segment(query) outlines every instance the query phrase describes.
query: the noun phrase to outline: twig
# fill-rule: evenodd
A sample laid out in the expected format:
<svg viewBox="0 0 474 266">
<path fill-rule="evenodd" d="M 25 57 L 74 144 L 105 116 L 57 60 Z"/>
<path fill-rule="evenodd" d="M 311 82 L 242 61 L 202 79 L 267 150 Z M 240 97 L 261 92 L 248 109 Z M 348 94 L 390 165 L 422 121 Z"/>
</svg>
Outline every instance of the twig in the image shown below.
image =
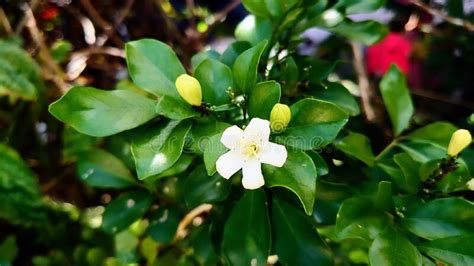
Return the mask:
<svg viewBox="0 0 474 266">
<path fill-rule="evenodd" d="M 189 18 L 190 28 L 195 29 L 196 27 L 196 20 L 194 12 L 195 4 L 194 5 L 194 0 L 186 0 L 186 3 L 187 9 L 189 13 Z"/>
<path fill-rule="evenodd" d="M 214 207 L 210 204 L 202 204 L 192 210 L 180 221 L 174 240 L 183 239 L 186 235 L 187 234 L 186 229 L 189 224 L 197 217 L 204 213 L 210 212 L 209 211 Z"/>
<path fill-rule="evenodd" d="M 32 0 L 30 4 L 24 3 L 25 10 L 25 14 L 18 24 L 15 30 L 15 35 L 17 35 L 18 36 L 22 31 L 28 20 L 28 17 L 26 13 L 26 9 L 28 8 L 32 10 L 35 10 L 38 5 L 40 1 L 38 0 Z"/>
<path fill-rule="evenodd" d="M 474 110 L 474 102 L 463 100 L 457 100 L 451 99 L 445 95 L 438 94 L 434 92 L 421 90 L 411 90 L 410 93 L 416 96 L 425 98 L 445 103 L 453 105 L 460 106 L 466 108 L 470 110 Z"/>
<path fill-rule="evenodd" d="M 124 45 L 123 41 L 115 34 L 113 25 L 112 25 L 104 19 L 102 17 L 94 7 L 89 0 L 81 0 L 80 2 L 94 23 L 98 24 L 98 26 L 102 28 L 106 33 L 110 31 L 111 31 L 110 39 L 114 42 L 114 44 L 119 47 L 123 47 Z"/>
<path fill-rule="evenodd" d="M 0 24 L 1 22 L 3 29 L 4 27 L 5 33 L 8 35 L 6 36 L 11 36 L 13 32 L 11 25 L 3 9 L 3 8 L 0 7 Z"/>
<path fill-rule="evenodd" d="M 129 13 L 134 3 L 134 0 L 127 0 L 124 7 L 123 8 L 120 12 L 118 17 L 115 20 L 113 27 L 108 30 L 105 30 L 105 33 L 97 39 L 97 45 L 100 46 L 104 45 L 107 40 L 114 34 L 117 29 L 122 23 L 123 21 Z"/>
<path fill-rule="evenodd" d="M 57 85 L 59 89 L 63 92 L 67 91 L 69 86 L 65 83 L 64 79 L 66 75 L 56 63 L 49 52 L 49 50 L 39 30 L 31 8 L 27 4 L 25 11 L 25 16 L 27 19 L 26 24 L 25 24 L 34 42 L 39 48 L 39 53 L 41 58 L 44 62 L 49 72 L 48 77 Z M 43 70 L 46 71 L 46 69 Z"/>
<path fill-rule="evenodd" d="M 426 12 L 433 16 L 439 17 L 443 19 L 445 21 L 454 25 L 462 27 L 470 31 L 474 31 L 474 24 L 466 20 L 450 16 L 446 14 L 439 10 L 433 8 L 419 0 L 409 0 L 409 2 Z"/>
<path fill-rule="evenodd" d="M 376 116 L 371 104 L 371 94 L 372 96 L 369 80 L 365 69 L 363 56 L 362 55 L 362 49 L 361 45 L 351 41 L 350 42 L 354 58 L 353 65 L 358 77 L 358 82 L 360 90 L 361 100 L 365 116 L 368 122 L 372 123 L 375 122 Z"/>
<path fill-rule="evenodd" d="M 71 56 L 72 57 L 75 55 L 82 55 L 89 56 L 93 54 L 103 54 L 116 57 L 125 58 L 125 50 L 114 47 L 98 47 L 92 46 L 85 49 L 79 50 L 72 53 Z"/>
<path fill-rule="evenodd" d="M 227 15 L 237 7 L 240 5 L 241 1 L 239 0 L 234 0 L 225 7 L 220 11 L 217 13 L 213 15 L 213 20 L 208 26 L 207 32 L 210 32 L 216 25 L 227 17 Z"/>
</svg>

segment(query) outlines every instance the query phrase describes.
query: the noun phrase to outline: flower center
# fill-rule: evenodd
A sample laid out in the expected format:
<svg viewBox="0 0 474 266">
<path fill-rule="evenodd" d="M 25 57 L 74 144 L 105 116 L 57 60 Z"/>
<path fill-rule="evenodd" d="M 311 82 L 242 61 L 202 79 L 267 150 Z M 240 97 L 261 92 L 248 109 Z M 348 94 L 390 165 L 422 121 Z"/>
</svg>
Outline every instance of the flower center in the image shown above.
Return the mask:
<svg viewBox="0 0 474 266">
<path fill-rule="evenodd" d="M 259 146 L 254 142 L 252 143 L 246 147 L 245 151 L 245 155 L 248 156 L 248 157 L 257 155 L 257 154 L 259 150 Z"/>
</svg>

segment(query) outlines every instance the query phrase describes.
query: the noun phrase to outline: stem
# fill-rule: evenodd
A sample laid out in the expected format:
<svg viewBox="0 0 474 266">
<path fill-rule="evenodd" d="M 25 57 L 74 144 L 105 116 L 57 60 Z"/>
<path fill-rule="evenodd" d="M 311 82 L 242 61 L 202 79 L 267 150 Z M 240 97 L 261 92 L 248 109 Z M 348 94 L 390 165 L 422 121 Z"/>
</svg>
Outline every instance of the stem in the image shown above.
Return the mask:
<svg viewBox="0 0 474 266">
<path fill-rule="evenodd" d="M 371 105 L 371 96 L 372 94 L 368 77 L 365 68 L 364 64 L 364 60 L 361 52 L 362 46 L 352 41 L 350 42 L 354 57 L 353 61 L 353 65 L 358 77 L 358 83 L 360 88 L 361 100 L 366 120 L 371 123 L 375 122 L 376 116 L 374 111 Z"/>
<path fill-rule="evenodd" d="M 395 139 L 387 146 L 386 146 L 384 150 L 383 150 L 375 157 L 375 161 L 377 161 L 379 160 L 391 150 L 391 149 L 397 145 L 400 139 Z"/>
</svg>

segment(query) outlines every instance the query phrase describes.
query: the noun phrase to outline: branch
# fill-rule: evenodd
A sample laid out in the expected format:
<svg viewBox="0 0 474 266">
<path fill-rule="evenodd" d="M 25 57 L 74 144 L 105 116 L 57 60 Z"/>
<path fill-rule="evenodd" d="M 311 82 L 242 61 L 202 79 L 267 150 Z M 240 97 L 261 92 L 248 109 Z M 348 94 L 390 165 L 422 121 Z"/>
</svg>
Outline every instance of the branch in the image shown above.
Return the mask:
<svg viewBox="0 0 474 266">
<path fill-rule="evenodd" d="M 37 26 L 36 20 L 34 17 L 32 9 L 26 4 L 25 14 L 26 20 L 26 26 L 34 42 L 39 48 L 39 53 L 40 57 L 45 64 L 46 68 L 43 70 L 48 78 L 53 81 L 62 92 L 66 92 L 69 86 L 65 83 L 64 79 L 66 75 L 65 74 L 54 60 L 51 55 L 42 35 L 39 30 Z"/>
<path fill-rule="evenodd" d="M 13 32 L 11 25 L 3 9 L 3 8 L 0 7 L 0 22 L 5 31 L 5 33 L 8 35 L 6 36 L 11 36 Z"/>
<path fill-rule="evenodd" d="M 117 29 L 122 23 L 123 21 L 129 13 L 134 3 L 134 0 L 127 0 L 124 7 L 120 12 L 119 15 L 115 20 L 115 22 L 113 26 L 108 30 L 106 30 L 104 34 L 98 38 L 97 43 L 98 47 L 104 45 L 107 40 L 114 34 Z"/>
<path fill-rule="evenodd" d="M 446 14 L 439 10 L 433 8 L 419 0 L 409 0 L 409 2 L 426 12 L 433 16 L 439 17 L 443 19 L 445 21 L 454 25 L 462 27 L 470 31 L 474 31 L 474 24 L 468 21 L 458 18 L 450 16 Z"/>
<path fill-rule="evenodd" d="M 367 121 L 372 123 L 375 122 L 376 116 L 374 111 L 371 105 L 371 98 L 372 94 L 368 77 L 365 69 L 363 56 L 362 53 L 362 49 L 361 45 L 351 41 L 350 43 L 354 57 L 353 61 L 353 65 L 358 77 L 358 84 L 360 89 L 361 99 L 363 110 Z"/>
<path fill-rule="evenodd" d="M 230 3 L 227 6 L 217 13 L 213 15 L 213 20 L 208 26 L 207 32 L 210 32 L 215 26 L 226 18 L 228 14 L 240 5 L 241 1 L 239 0 L 235 0 Z"/>
<path fill-rule="evenodd" d="M 213 206 L 210 204 L 202 204 L 192 210 L 180 221 L 174 240 L 182 239 L 186 236 L 187 232 L 186 229 L 189 224 L 197 217 L 205 213 L 209 212 L 212 208 Z"/>
<path fill-rule="evenodd" d="M 25 25 L 28 20 L 27 9 L 35 10 L 38 5 L 40 1 L 38 0 L 32 0 L 30 5 L 29 6 L 26 2 L 25 4 L 24 2 L 25 14 L 18 24 L 15 30 L 15 35 L 17 35 L 18 36 L 22 31 Z"/>
</svg>

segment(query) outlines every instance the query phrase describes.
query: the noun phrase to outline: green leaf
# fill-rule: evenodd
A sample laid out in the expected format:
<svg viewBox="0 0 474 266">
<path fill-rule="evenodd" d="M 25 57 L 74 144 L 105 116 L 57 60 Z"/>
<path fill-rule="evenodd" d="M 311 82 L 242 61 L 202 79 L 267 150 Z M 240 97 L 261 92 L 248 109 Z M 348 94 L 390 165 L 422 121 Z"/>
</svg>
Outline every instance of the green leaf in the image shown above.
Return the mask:
<svg viewBox="0 0 474 266">
<path fill-rule="evenodd" d="M 62 160 L 67 163 L 76 161 L 78 153 L 82 151 L 87 150 L 93 147 L 99 143 L 102 139 L 93 137 L 80 133 L 71 127 L 69 126 L 65 126 L 62 133 Z"/>
<path fill-rule="evenodd" d="M 165 95 L 170 96 L 176 99 L 181 99 L 175 87 L 175 82 L 178 76 L 187 73 L 176 55 L 170 47 L 163 43 L 152 39 L 142 39 L 137 41 L 128 42 L 125 47 L 126 51 L 126 57 L 129 73 L 134 83 L 145 90 L 157 96 L 161 96 Z"/>
<path fill-rule="evenodd" d="M 107 206 L 103 215 L 102 229 L 108 233 L 116 233 L 122 231 L 138 219 L 142 217 L 146 213 L 152 202 L 152 196 L 148 192 L 144 191 L 134 191 L 128 192 L 122 194 L 118 197 L 110 202 Z"/>
<path fill-rule="evenodd" d="M 256 190 L 246 190 L 243 196 L 235 205 L 225 225 L 222 246 L 222 251 L 228 261 L 232 265 L 267 265 L 267 258 L 269 254 L 271 241 L 271 233 L 265 193 L 262 189 Z"/>
<path fill-rule="evenodd" d="M 283 265 L 333 265 L 333 263 L 330 250 L 321 239 L 313 226 L 305 215 L 290 205 L 274 197 L 272 204 L 271 218 L 273 234 L 273 239 L 275 251 Z"/>
<path fill-rule="evenodd" d="M 193 117 L 199 116 L 200 112 L 196 110 L 193 106 L 175 98 L 167 96 L 161 96 L 158 100 L 155 108 L 156 114 L 162 115 L 168 118 L 177 120 L 181 120 Z"/>
<path fill-rule="evenodd" d="M 272 69 L 270 73 L 270 79 L 278 80 L 281 85 L 283 91 L 290 91 L 294 89 L 298 84 L 299 73 L 298 66 L 295 60 L 292 56 L 288 56 L 279 64 L 273 65 Z"/>
<path fill-rule="evenodd" d="M 205 119 L 201 120 L 195 121 L 191 130 L 187 137 L 186 148 L 185 146 L 186 151 L 199 154 L 204 154 L 206 148 L 209 141 L 211 137 L 217 134 L 221 134 L 226 128 L 230 127 L 230 125 L 226 123 L 218 121 L 214 119 Z"/>
<path fill-rule="evenodd" d="M 18 252 L 18 248 L 15 235 L 10 235 L 4 239 L 0 244 L 0 264 L 4 265 L 3 264 L 4 261 L 11 263 L 16 259 Z"/>
<path fill-rule="evenodd" d="M 203 51 L 196 54 L 191 58 L 191 63 L 193 70 L 196 70 L 200 63 L 208 59 L 211 59 L 220 60 L 218 59 L 222 56 L 216 51 L 211 49 L 209 50 Z"/>
<path fill-rule="evenodd" d="M 193 253 L 197 258 L 201 266 L 202 265 L 218 265 L 219 258 L 216 253 L 213 246 L 211 241 L 210 228 L 209 224 L 203 224 L 194 230 L 191 236 L 192 241 Z"/>
<path fill-rule="evenodd" d="M 414 160 L 406 153 L 400 153 L 393 156 L 393 159 L 398 166 L 400 167 L 403 174 L 404 179 L 394 179 L 398 186 L 408 192 L 413 194 L 418 192 L 420 187 L 420 180 L 419 173 L 421 164 Z"/>
<path fill-rule="evenodd" d="M 377 237 L 380 233 L 384 231 L 389 224 L 389 218 L 375 207 L 371 199 L 358 197 L 345 200 L 342 204 L 337 215 L 335 231 L 339 239 L 354 238 L 360 238 L 369 242 Z"/>
<path fill-rule="evenodd" d="M 12 102 L 19 98 L 28 101 L 36 100 L 38 94 L 34 84 L 30 81 L 26 75 L 20 71 L 16 70 L 9 62 L 2 58 L 0 58 L 0 96 L 9 96 Z"/>
<path fill-rule="evenodd" d="M 386 211 L 390 212 L 394 210 L 394 203 L 392 195 L 392 185 L 390 182 L 386 181 L 382 181 L 378 183 L 377 191 L 373 198 L 374 206 L 380 210 L 382 211 Z"/>
<path fill-rule="evenodd" d="M 394 65 L 392 65 L 387 73 L 385 74 L 380 83 L 380 88 L 383 100 L 390 118 L 395 135 L 399 135 L 404 130 L 408 127 L 412 116 L 414 112 L 414 108 L 408 87 L 407 86 L 406 79 L 403 73 Z"/>
<path fill-rule="evenodd" d="M 79 132 L 89 135 L 99 137 L 112 135 L 142 125 L 156 116 L 155 109 L 155 101 L 130 91 L 120 90 L 110 91 L 106 91 L 88 87 L 75 87 L 70 90 L 58 100 L 49 106 L 49 112 L 61 121 L 71 126 Z"/>
<path fill-rule="evenodd" d="M 172 166 L 180 157 L 183 149 L 185 138 L 191 127 L 191 122 L 187 120 L 179 121 L 173 121 L 162 122 L 158 125 L 154 125 L 146 128 L 132 140 L 132 147 L 131 147 L 135 162 L 138 178 L 141 180 L 151 176 L 160 174 Z"/>
<path fill-rule="evenodd" d="M 216 173 L 216 162 L 220 156 L 227 152 L 228 150 L 220 141 L 222 134 L 218 134 L 213 136 L 212 136 L 209 140 L 205 148 L 204 153 L 204 162 L 208 175 L 210 176 Z"/>
<path fill-rule="evenodd" d="M 312 159 L 314 164 L 315 164 L 317 172 L 317 176 L 320 177 L 325 175 L 329 173 L 329 169 L 325 161 L 321 155 L 315 151 L 307 151 L 307 153 Z"/>
<path fill-rule="evenodd" d="M 266 1 L 256 0 L 242 0 L 242 3 L 245 8 L 251 13 L 261 17 L 268 17 L 270 16 L 270 12 L 268 11 Z"/>
<path fill-rule="evenodd" d="M 297 195 L 301 202 L 305 210 L 308 215 L 312 215 L 315 198 L 317 173 L 316 168 L 312 160 L 308 155 L 301 151 L 292 151 L 291 148 L 288 152 L 288 156 L 285 164 L 281 167 L 276 167 L 266 164 L 262 165 L 264 175 L 267 187 L 283 187 L 288 189 Z"/>
<path fill-rule="evenodd" d="M 430 161 L 441 159 L 446 157 L 446 148 L 436 145 L 425 142 L 413 141 L 405 142 L 397 144 L 397 146 L 407 153 L 416 161 L 423 163 Z"/>
<path fill-rule="evenodd" d="M 308 81 L 312 84 L 320 84 L 323 80 L 327 79 L 330 74 L 333 73 L 339 61 L 329 61 L 323 60 L 317 59 L 319 60 L 312 60 L 308 62 L 303 62 L 308 64 L 308 68 L 307 77 Z"/>
<path fill-rule="evenodd" d="M 235 36 L 237 40 L 242 41 L 246 41 L 254 45 L 255 45 L 264 40 L 267 40 L 271 38 L 273 27 L 272 23 L 267 19 L 250 15 L 246 16 L 237 26 L 235 30 Z"/>
<path fill-rule="evenodd" d="M 110 188 L 123 188 L 135 186 L 137 185 L 135 179 L 131 174 L 128 168 L 117 158 L 113 155 L 103 150 L 93 148 L 95 149 L 88 150 L 78 153 L 77 170 L 78 176 L 89 185 L 93 187 Z"/>
<path fill-rule="evenodd" d="M 472 244 L 474 240 L 474 235 L 469 235 L 467 236 L 463 235 L 461 236 L 457 236 L 439 239 L 422 244 L 419 248 L 420 250 L 436 260 L 439 260 L 449 265 L 474 265 L 474 249 L 472 248 Z"/>
<path fill-rule="evenodd" d="M 222 55 L 220 61 L 230 67 L 231 67 L 235 64 L 234 63 L 238 56 L 247 50 L 251 48 L 251 44 L 245 41 L 238 41 L 229 45 Z"/>
<path fill-rule="evenodd" d="M 327 88 L 316 92 L 313 94 L 315 98 L 331 102 L 337 105 L 346 111 L 350 116 L 356 116 L 360 114 L 360 109 L 359 105 L 352 94 L 342 85 L 340 83 L 330 82 L 326 84 Z"/>
<path fill-rule="evenodd" d="M 467 234 L 474 234 L 474 204 L 466 200 L 459 198 L 441 198 L 419 205 L 413 205 L 405 206 L 407 209 L 406 213 L 404 214 L 405 218 L 401 220 L 401 224 L 404 228 L 421 237 L 429 240 Z"/>
<path fill-rule="evenodd" d="M 385 4 L 385 0 L 339 0 L 337 4 L 336 3 L 336 7 L 345 7 L 346 14 L 368 13 L 371 12 L 375 11 L 378 9 L 382 8 Z"/>
<path fill-rule="evenodd" d="M 383 39 L 388 33 L 388 28 L 384 25 L 378 22 L 369 20 L 367 21 L 356 22 L 345 20 L 334 27 L 327 29 L 333 32 L 341 35 L 351 40 L 359 42 L 365 45 L 371 45 L 376 43 Z"/>
<path fill-rule="evenodd" d="M 204 101 L 211 104 L 216 105 L 221 105 L 229 103 L 230 99 L 228 91 L 233 85 L 232 73 L 231 69 L 224 64 L 216 60 L 212 59 L 206 59 L 197 67 L 194 74 L 195 78 L 199 80 L 202 88 L 202 96 Z"/>
<path fill-rule="evenodd" d="M 369 260 L 371 265 L 403 266 L 422 265 L 422 257 L 415 246 L 405 237 L 400 232 L 389 230 L 376 237 L 369 250 Z"/>
<path fill-rule="evenodd" d="M 250 92 L 248 106 L 249 117 L 258 117 L 264 119 L 269 120 L 271 110 L 275 104 L 280 102 L 281 91 L 280 84 L 274 81 L 267 81 L 256 84 L 255 88 Z"/>
<path fill-rule="evenodd" d="M 457 169 L 454 170 L 448 173 L 443 177 L 441 181 L 437 182 L 437 188 L 441 190 L 442 192 L 447 193 L 458 191 L 466 190 L 466 184 L 472 177 L 470 172 L 466 163 L 462 158 L 457 158 Z"/>
<path fill-rule="evenodd" d="M 304 149 L 307 150 L 324 146 L 332 142 L 336 137 L 340 130 L 348 121 L 348 116 L 342 109 L 331 103 L 314 99 L 304 99 L 297 102 L 290 107 L 292 115 L 291 120 L 285 132 L 275 137 L 276 142 L 300 149 Z"/>
<path fill-rule="evenodd" d="M 6 220 L 11 224 L 15 225 L 32 226 L 43 226 L 47 221 L 46 213 L 42 199 L 41 191 L 34 173 L 30 170 L 28 166 L 22 159 L 18 153 L 8 146 L 0 143 L 0 218 Z"/>
<path fill-rule="evenodd" d="M 267 44 L 266 39 L 258 44 L 251 48 L 247 50 L 237 57 L 233 66 L 234 81 L 238 88 L 242 90 L 245 93 L 249 93 L 252 88 L 254 87 L 257 80 L 257 71 L 260 58 Z"/>
<path fill-rule="evenodd" d="M 187 154 L 182 154 L 176 162 L 169 168 L 160 174 L 151 179 L 151 181 L 155 181 L 157 179 L 165 177 L 172 176 L 180 174 L 186 170 L 191 164 L 194 158 L 193 155 Z"/>
<path fill-rule="evenodd" d="M 457 129 L 456 127 L 449 123 L 445 122 L 434 122 L 416 130 L 405 136 L 408 139 L 413 140 L 419 142 L 426 142 L 431 144 L 435 144 L 446 148 L 448 145 L 452 135 Z"/>
<path fill-rule="evenodd" d="M 150 219 L 150 225 L 148 231 L 149 235 L 156 241 L 161 243 L 168 244 L 172 242 L 176 233 L 179 223 L 181 219 L 181 214 L 177 208 L 170 206 L 163 206 L 158 209 L 152 216 Z"/>
<path fill-rule="evenodd" d="M 339 141 L 335 141 L 335 146 L 340 150 L 349 155 L 354 157 L 368 165 L 371 166 L 374 164 L 375 158 L 373 154 L 369 139 L 364 135 L 358 133 L 350 132 L 348 136 Z"/>
<path fill-rule="evenodd" d="M 227 198 L 231 188 L 231 182 L 223 178 L 217 174 L 210 176 L 207 175 L 205 169 L 203 165 L 200 165 L 194 170 L 190 173 L 185 182 L 184 187 L 184 196 L 186 204 L 189 208 L 193 208 L 203 203 L 212 203 L 221 201 Z"/>
</svg>

